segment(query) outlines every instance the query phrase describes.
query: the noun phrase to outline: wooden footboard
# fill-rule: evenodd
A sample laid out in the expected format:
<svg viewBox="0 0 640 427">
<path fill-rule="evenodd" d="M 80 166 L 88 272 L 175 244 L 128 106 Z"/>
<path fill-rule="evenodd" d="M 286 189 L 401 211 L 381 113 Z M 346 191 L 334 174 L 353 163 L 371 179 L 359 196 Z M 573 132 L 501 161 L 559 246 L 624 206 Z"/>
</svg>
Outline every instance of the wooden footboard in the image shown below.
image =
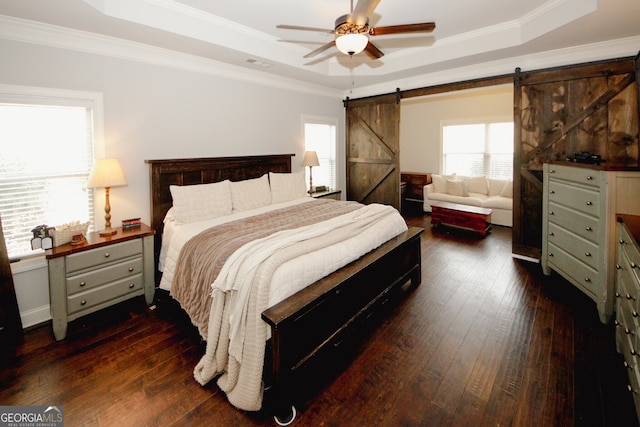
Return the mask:
<svg viewBox="0 0 640 427">
<path fill-rule="evenodd" d="M 412 226 L 408 231 L 392 239 L 377 249 L 295 294 L 263 312 L 262 317 L 271 327 L 271 340 L 272 382 L 270 390 L 273 405 L 271 409 L 278 418 L 286 419 L 290 413 L 295 392 L 292 388 L 294 375 L 310 361 L 320 356 L 323 352 L 340 344 L 363 321 L 378 310 L 387 299 L 390 292 L 410 280 L 413 287 L 421 283 L 420 235 L 424 229 Z"/>
</svg>

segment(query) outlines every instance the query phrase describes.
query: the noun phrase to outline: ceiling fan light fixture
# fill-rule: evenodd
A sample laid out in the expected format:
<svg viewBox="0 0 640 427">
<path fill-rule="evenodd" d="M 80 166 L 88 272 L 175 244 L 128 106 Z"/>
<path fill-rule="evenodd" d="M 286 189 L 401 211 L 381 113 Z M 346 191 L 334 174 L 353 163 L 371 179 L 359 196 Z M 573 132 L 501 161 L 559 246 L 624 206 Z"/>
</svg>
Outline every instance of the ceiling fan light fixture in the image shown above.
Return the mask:
<svg viewBox="0 0 640 427">
<path fill-rule="evenodd" d="M 357 54 L 363 51 L 366 47 L 368 43 L 368 38 L 365 34 L 361 33 L 349 33 L 342 35 L 340 35 L 336 38 L 335 43 L 338 50 L 347 55 L 352 55 Z"/>
</svg>

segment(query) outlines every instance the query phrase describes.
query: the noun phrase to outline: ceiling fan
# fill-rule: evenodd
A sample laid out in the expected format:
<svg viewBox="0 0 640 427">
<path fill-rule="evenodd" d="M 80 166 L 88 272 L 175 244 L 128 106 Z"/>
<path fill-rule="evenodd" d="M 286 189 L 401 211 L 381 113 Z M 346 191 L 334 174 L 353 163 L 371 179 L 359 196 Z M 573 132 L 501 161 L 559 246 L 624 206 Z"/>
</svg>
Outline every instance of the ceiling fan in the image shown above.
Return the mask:
<svg viewBox="0 0 640 427">
<path fill-rule="evenodd" d="M 343 53 L 351 56 L 363 51 L 372 59 L 380 59 L 384 54 L 369 40 L 369 36 L 424 32 L 432 32 L 436 26 L 434 22 L 375 27 L 369 27 L 369 18 L 373 13 L 380 0 L 359 0 L 354 10 L 353 0 L 351 0 L 351 13 L 338 17 L 335 21 L 335 28 L 331 30 L 319 28 L 290 25 L 276 25 L 280 29 L 285 29 L 311 31 L 335 34 L 335 40 L 328 43 L 306 54 L 304 58 L 310 58 L 334 46 Z"/>
</svg>

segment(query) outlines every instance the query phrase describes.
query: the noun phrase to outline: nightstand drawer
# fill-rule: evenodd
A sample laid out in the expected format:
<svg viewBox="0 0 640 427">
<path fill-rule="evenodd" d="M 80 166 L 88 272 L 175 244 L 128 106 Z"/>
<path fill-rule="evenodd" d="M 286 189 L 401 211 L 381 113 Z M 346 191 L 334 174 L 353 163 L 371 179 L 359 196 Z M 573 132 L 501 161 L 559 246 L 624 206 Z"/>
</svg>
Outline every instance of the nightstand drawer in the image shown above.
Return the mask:
<svg viewBox="0 0 640 427">
<path fill-rule="evenodd" d="M 75 254 L 70 255 L 66 257 L 66 270 L 67 274 L 80 270 L 140 254 L 142 254 L 142 242 L 140 238 L 133 240 L 102 247 Z"/>
<path fill-rule="evenodd" d="M 597 218 L 573 211 L 563 206 L 550 202 L 548 210 L 548 219 L 549 223 L 554 223 L 590 241 L 597 243 L 599 235 L 599 228 L 600 224 Z"/>
<path fill-rule="evenodd" d="M 567 206 L 596 217 L 599 216 L 600 209 L 599 202 L 599 191 L 591 190 L 584 188 L 579 188 L 572 184 L 555 181 L 549 181 L 549 201 Z"/>
<path fill-rule="evenodd" d="M 549 179 L 560 179 L 574 182 L 596 187 L 599 187 L 599 182 L 597 178 L 598 172 L 588 168 L 558 165 L 554 164 L 549 166 Z"/>
<path fill-rule="evenodd" d="M 141 256 L 118 264 L 84 273 L 75 275 L 68 277 L 66 281 L 67 285 L 67 294 L 70 295 L 88 290 L 119 279 L 135 276 L 134 275 L 143 273 L 143 260 Z"/>
<path fill-rule="evenodd" d="M 597 270 L 599 259 L 599 248 L 596 244 L 566 230 L 553 223 L 549 222 L 549 229 L 548 242 L 562 248 L 569 249 L 573 255 L 593 268 Z"/>
<path fill-rule="evenodd" d="M 143 287 L 143 275 L 140 274 L 133 277 L 120 280 L 94 289 L 86 292 L 78 293 L 67 298 L 67 310 L 69 315 L 83 311 L 92 307 L 142 289 Z"/>
</svg>

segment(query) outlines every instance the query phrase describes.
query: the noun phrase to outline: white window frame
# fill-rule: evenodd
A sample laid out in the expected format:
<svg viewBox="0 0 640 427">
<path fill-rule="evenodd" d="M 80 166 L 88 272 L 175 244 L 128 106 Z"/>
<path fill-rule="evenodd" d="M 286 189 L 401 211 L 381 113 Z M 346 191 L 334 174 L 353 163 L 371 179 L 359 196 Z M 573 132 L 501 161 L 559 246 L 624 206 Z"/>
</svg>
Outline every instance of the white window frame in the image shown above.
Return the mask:
<svg viewBox="0 0 640 427">
<path fill-rule="evenodd" d="M 333 183 L 329 183 L 330 190 L 336 190 L 339 182 L 338 172 L 338 161 L 337 157 L 338 147 L 338 118 L 307 115 L 302 115 L 302 138 L 303 150 L 306 151 L 305 130 L 305 124 L 316 124 L 333 126 L 335 132 L 332 150 L 333 159 L 328 159 L 333 162 Z M 309 181 L 309 168 L 305 168 L 306 180 Z M 318 183 L 314 177 L 314 187 L 317 185 L 324 185 L 323 183 L 319 182 Z M 323 158 L 319 155 L 321 166 L 323 162 Z"/>
<path fill-rule="evenodd" d="M 485 124 L 509 122 L 513 123 L 514 121 L 512 116 L 492 116 L 490 117 L 455 119 L 440 120 L 440 142 L 439 149 L 440 147 L 439 164 L 440 172 L 444 174 L 448 172 L 445 169 L 444 134 L 444 130 L 445 126 L 458 125 L 464 125 Z M 485 173 L 488 173 L 488 162 L 489 162 L 486 144 L 488 143 L 488 139 L 485 139 L 484 162 Z"/>
<path fill-rule="evenodd" d="M 66 106 L 90 108 L 92 110 L 93 142 L 93 158 L 101 158 L 105 156 L 104 134 L 104 122 L 103 97 L 102 93 L 61 89 L 37 87 L 0 84 L 0 103 L 7 104 L 45 105 L 56 106 Z M 94 204 L 93 209 L 94 218 L 99 215 Z M 33 257 L 43 257 L 43 253 L 34 253 Z M 95 199 L 95 189 L 94 192 L 94 201 Z"/>
</svg>

